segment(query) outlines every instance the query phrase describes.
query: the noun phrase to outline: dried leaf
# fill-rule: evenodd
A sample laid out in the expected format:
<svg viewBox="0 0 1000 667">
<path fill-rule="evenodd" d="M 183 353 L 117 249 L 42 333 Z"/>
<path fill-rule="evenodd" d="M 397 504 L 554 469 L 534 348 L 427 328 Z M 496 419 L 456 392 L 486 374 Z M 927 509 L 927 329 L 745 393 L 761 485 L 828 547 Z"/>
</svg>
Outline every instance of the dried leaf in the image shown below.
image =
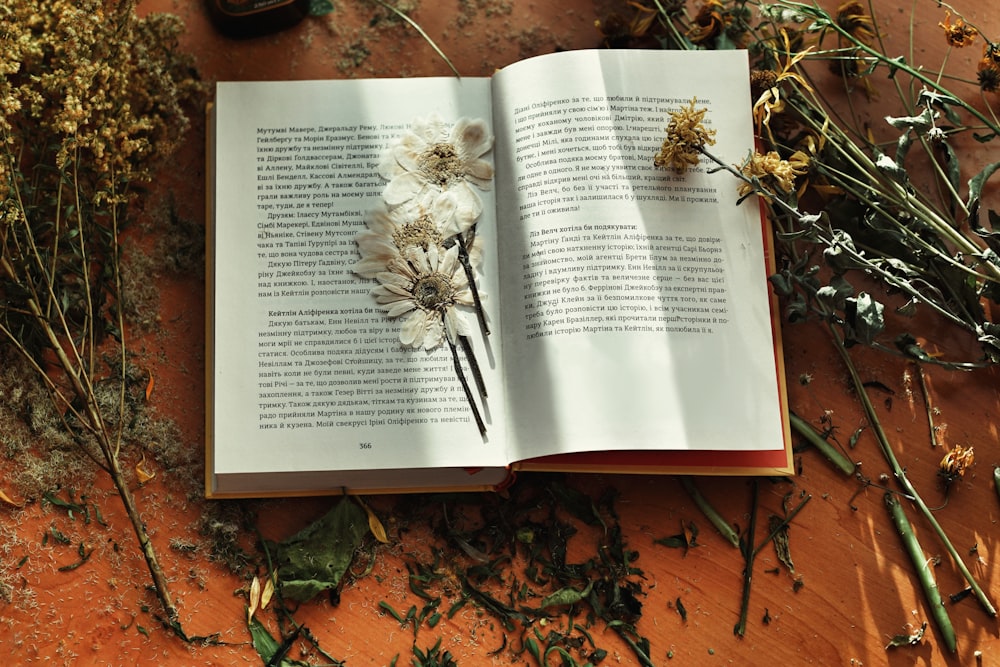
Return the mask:
<svg viewBox="0 0 1000 667">
<path fill-rule="evenodd" d="M 139 463 L 135 467 L 135 471 L 140 485 L 152 480 L 155 476 L 155 472 L 151 473 L 147 472 L 144 468 L 146 460 L 144 453 Z"/>
<path fill-rule="evenodd" d="M 20 507 L 20 505 L 14 501 L 2 490 L 0 490 L 0 501 L 15 507 Z"/>
<path fill-rule="evenodd" d="M 360 497 L 356 497 L 357 501 L 365 511 L 367 515 L 369 529 L 375 538 L 381 543 L 388 544 L 389 542 L 385 528 L 378 517 Z"/>
<path fill-rule="evenodd" d="M 148 402 L 153 391 L 155 383 L 154 377 L 152 373 L 149 374 L 149 379 L 146 386 L 145 393 L 145 400 Z"/>
<path fill-rule="evenodd" d="M 249 603 L 247 611 L 247 622 L 249 626 L 252 621 L 254 616 L 259 606 L 261 590 L 259 578 L 255 575 L 252 580 L 249 592 Z"/>
<path fill-rule="evenodd" d="M 272 599 L 275 589 L 275 576 L 272 575 L 268 577 L 263 586 L 260 596 L 260 608 L 262 611 L 266 609 Z"/>
<path fill-rule="evenodd" d="M 351 562 L 355 551 L 369 528 L 363 510 L 354 502 L 346 498 L 339 501 L 329 513 L 287 540 L 277 545 L 270 545 L 275 551 L 274 562 L 278 564 L 280 584 L 285 598 L 301 602 L 307 601 L 322 591 L 336 588 Z"/>
</svg>

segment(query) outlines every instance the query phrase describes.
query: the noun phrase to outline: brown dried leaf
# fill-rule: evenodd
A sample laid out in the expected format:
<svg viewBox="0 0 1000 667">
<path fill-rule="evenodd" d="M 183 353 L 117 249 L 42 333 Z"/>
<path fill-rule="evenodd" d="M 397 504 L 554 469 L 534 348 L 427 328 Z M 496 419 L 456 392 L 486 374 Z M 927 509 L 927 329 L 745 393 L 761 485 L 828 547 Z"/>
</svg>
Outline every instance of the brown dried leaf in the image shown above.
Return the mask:
<svg viewBox="0 0 1000 667">
<path fill-rule="evenodd" d="M 142 458 L 138 464 L 136 464 L 135 469 L 139 484 L 144 484 L 154 478 L 156 473 L 155 472 L 151 473 L 147 472 L 144 467 L 146 462 L 145 454 L 143 454 Z"/>
<path fill-rule="evenodd" d="M 15 507 L 20 507 L 20 505 L 14 501 L 2 490 L 0 490 L 0 501 Z"/>
</svg>

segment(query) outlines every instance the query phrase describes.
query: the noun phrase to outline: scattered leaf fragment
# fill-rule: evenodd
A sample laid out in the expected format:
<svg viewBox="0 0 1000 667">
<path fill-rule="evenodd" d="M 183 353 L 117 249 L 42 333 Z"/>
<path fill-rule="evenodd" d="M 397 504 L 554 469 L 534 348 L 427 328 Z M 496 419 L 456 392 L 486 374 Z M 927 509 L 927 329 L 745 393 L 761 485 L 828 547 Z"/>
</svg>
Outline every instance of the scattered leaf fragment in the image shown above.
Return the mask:
<svg viewBox="0 0 1000 667">
<path fill-rule="evenodd" d="M 356 497 L 357 501 L 365 511 L 367 515 L 369 529 L 376 540 L 383 544 L 388 544 L 389 542 L 386 531 L 382 523 L 378 517 L 374 512 L 360 497 Z"/>
<path fill-rule="evenodd" d="M 248 596 L 249 598 L 249 602 L 247 610 L 247 622 L 249 626 L 258 608 L 259 608 L 260 594 L 261 587 L 259 578 L 254 574 L 250 587 Z"/>
<path fill-rule="evenodd" d="M 145 470 L 145 466 L 146 460 L 144 452 L 141 459 L 135 466 L 135 471 L 140 485 L 144 484 L 154 478 L 156 474 L 156 472 L 150 473 Z"/>
<path fill-rule="evenodd" d="M 275 550 L 275 562 L 279 572 L 279 581 L 284 597 L 301 602 L 308 601 L 321 592 L 336 588 L 350 565 L 355 552 L 368 530 L 368 522 L 364 512 L 355 502 L 343 497 L 327 514 L 283 542 L 269 545 Z"/>
<path fill-rule="evenodd" d="M 921 642 L 927 627 L 927 622 L 925 622 L 912 634 L 901 634 L 893 636 L 889 643 L 885 647 L 886 650 L 893 648 L 918 645 Z"/>
</svg>

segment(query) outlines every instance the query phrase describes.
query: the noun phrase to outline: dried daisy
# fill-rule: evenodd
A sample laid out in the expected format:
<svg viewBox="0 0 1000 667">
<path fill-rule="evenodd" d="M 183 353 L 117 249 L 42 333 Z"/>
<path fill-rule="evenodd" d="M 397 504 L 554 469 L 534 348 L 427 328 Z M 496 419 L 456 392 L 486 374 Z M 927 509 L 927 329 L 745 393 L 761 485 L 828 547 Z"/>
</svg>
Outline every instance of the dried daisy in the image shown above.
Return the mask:
<svg viewBox="0 0 1000 667">
<path fill-rule="evenodd" d="M 955 447 L 944 456 L 939 465 L 939 475 L 943 478 L 946 489 L 954 482 L 964 477 L 965 472 L 974 462 L 974 449 L 971 447 L 964 447 L 960 445 L 955 445 Z"/>
<path fill-rule="evenodd" d="M 474 306 L 473 294 L 459 259 L 459 246 L 455 244 L 444 250 L 433 244 L 426 251 L 418 247 L 410 248 L 406 255 L 406 262 L 392 262 L 387 270 L 375 275 L 380 284 L 371 293 L 390 319 L 405 316 L 400 329 L 400 343 L 409 348 L 432 350 L 447 341 L 453 357 L 455 369 L 481 434 L 485 435 L 485 425 L 464 375 L 458 356 L 456 345 L 460 345 L 465 353 L 481 396 L 486 397 L 485 384 L 468 338 L 471 328 L 457 306 Z"/>
<path fill-rule="evenodd" d="M 383 157 L 378 168 L 380 175 L 389 182 L 383 194 L 386 205 L 391 208 L 414 202 L 432 208 L 440 206 L 442 199 L 449 198 L 450 216 L 444 222 L 447 236 L 465 232 L 482 213 L 483 203 L 473 187 L 486 191 L 492 186 L 493 166 L 481 157 L 492 148 L 493 138 L 484 120 L 459 119 L 452 127 L 436 115 L 426 119 L 416 119 L 410 129 L 392 145 Z"/>
<path fill-rule="evenodd" d="M 687 31 L 687 36 L 694 44 L 703 44 L 712 40 L 721 35 L 730 22 L 730 18 L 723 3 L 719 0 L 709 0 L 701 6 L 693 21 L 691 28 Z"/>
<path fill-rule="evenodd" d="M 739 188 L 739 196 L 745 196 L 755 191 L 755 187 L 751 182 L 756 182 L 766 192 L 782 195 L 790 194 L 796 191 L 795 184 L 796 177 L 808 174 L 810 161 L 809 157 L 801 151 L 796 151 L 786 160 L 781 158 L 775 150 L 764 154 L 755 151 L 739 169 L 742 174 L 750 181 L 742 183 Z"/>
<path fill-rule="evenodd" d="M 696 165 L 705 146 L 714 144 L 716 131 L 707 129 L 704 125 L 704 118 L 708 108 L 695 109 L 696 98 L 692 98 L 690 105 L 672 113 L 666 131 L 666 136 L 659 151 L 654 158 L 654 165 L 661 168 L 669 168 L 678 174 L 684 174 L 689 167 Z"/>
<path fill-rule="evenodd" d="M 938 24 L 944 31 L 946 40 L 949 46 L 961 48 L 971 45 L 974 41 L 979 32 L 974 28 L 966 24 L 961 18 L 957 18 L 955 24 L 951 24 L 951 12 L 946 10 L 946 17 L 944 22 Z"/>
<path fill-rule="evenodd" d="M 433 244 L 426 250 L 415 247 L 408 250 L 406 262 L 394 262 L 375 276 L 380 284 L 372 292 L 377 302 L 391 319 L 407 315 L 401 327 L 400 340 L 404 346 L 431 350 L 441 345 L 446 334 L 450 342 L 455 342 L 458 336 L 469 335 L 470 329 L 464 317 L 457 309 L 457 305 L 472 306 L 473 302 L 466 278 L 458 260 L 458 246 L 443 250 Z"/>
<path fill-rule="evenodd" d="M 804 58 L 812 50 L 812 46 L 793 54 L 791 50 L 788 33 L 783 28 L 781 32 L 786 60 L 779 70 L 773 72 L 773 82 L 768 88 L 764 89 L 754 102 L 752 111 L 756 127 L 760 130 L 763 126 L 768 128 L 772 114 L 781 113 L 785 107 L 785 103 L 782 97 L 780 84 L 784 81 L 793 81 L 812 93 L 812 88 L 805 79 L 794 70 L 796 64 Z M 759 74 L 757 79 L 761 82 L 765 81 L 765 75 Z"/>
<path fill-rule="evenodd" d="M 862 3 L 857 0 L 850 0 L 838 6 L 836 17 L 837 25 L 855 40 L 863 44 L 871 44 L 877 36 L 872 17 L 866 13 Z"/>
<path fill-rule="evenodd" d="M 995 92 L 1000 90 L 1000 66 L 993 60 L 988 57 L 984 57 L 979 63 L 977 67 L 977 79 L 980 89 L 985 92 Z"/>
</svg>

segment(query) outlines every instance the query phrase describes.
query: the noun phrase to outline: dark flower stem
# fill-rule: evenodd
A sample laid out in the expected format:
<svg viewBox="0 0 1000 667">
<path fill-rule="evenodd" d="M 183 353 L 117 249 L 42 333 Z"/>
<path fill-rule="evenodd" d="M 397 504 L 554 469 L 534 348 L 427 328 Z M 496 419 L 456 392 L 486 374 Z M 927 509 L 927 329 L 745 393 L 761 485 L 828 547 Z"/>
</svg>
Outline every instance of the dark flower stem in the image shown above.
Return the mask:
<svg viewBox="0 0 1000 667">
<path fill-rule="evenodd" d="M 740 611 L 738 623 L 734 627 L 734 634 L 740 638 L 745 636 L 746 630 L 753 571 L 754 562 L 757 551 L 755 547 L 755 536 L 758 499 L 758 484 L 756 478 L 752 482 L 752 501 L 748 528 L 741 545 L 745 560 L 745 566 L 743 574 L 743 589 L 741 599 Z"/>
<path fill-rule="evenodd" d="M 452 353 L 456 373 L 465 394 L 468 403 L 472 412 L 481 436 L 485 437 L 486 433 L 486 427 L 478 408 L 471 390 L 464 374 L 456 346 L 451 340 L 446 337 Z"/>
<path fill-rule="evenodd" d="M 470 368 L 482 399 L 487 398 L 487 391 L 483 376 L 470 341 L 468 337 L 460 335 L 458 338 L 464 353 L 469 362 Z"/>
<path fill-rule="evenodd" d="M 477 317 L 482 331 L 484 335 L 489 336 L 491 332 L 487 321 L 478 290 L 474 269 L 472 268 L 467 248 L 471 247 L 475 240 L 475 225 L 473 225 L 468 232 L 467 239 L 459 236 L 457 243 L 459 248 L 458 257 L 461 264 L 463 266 L 472 295 Z"/>
</svg>

